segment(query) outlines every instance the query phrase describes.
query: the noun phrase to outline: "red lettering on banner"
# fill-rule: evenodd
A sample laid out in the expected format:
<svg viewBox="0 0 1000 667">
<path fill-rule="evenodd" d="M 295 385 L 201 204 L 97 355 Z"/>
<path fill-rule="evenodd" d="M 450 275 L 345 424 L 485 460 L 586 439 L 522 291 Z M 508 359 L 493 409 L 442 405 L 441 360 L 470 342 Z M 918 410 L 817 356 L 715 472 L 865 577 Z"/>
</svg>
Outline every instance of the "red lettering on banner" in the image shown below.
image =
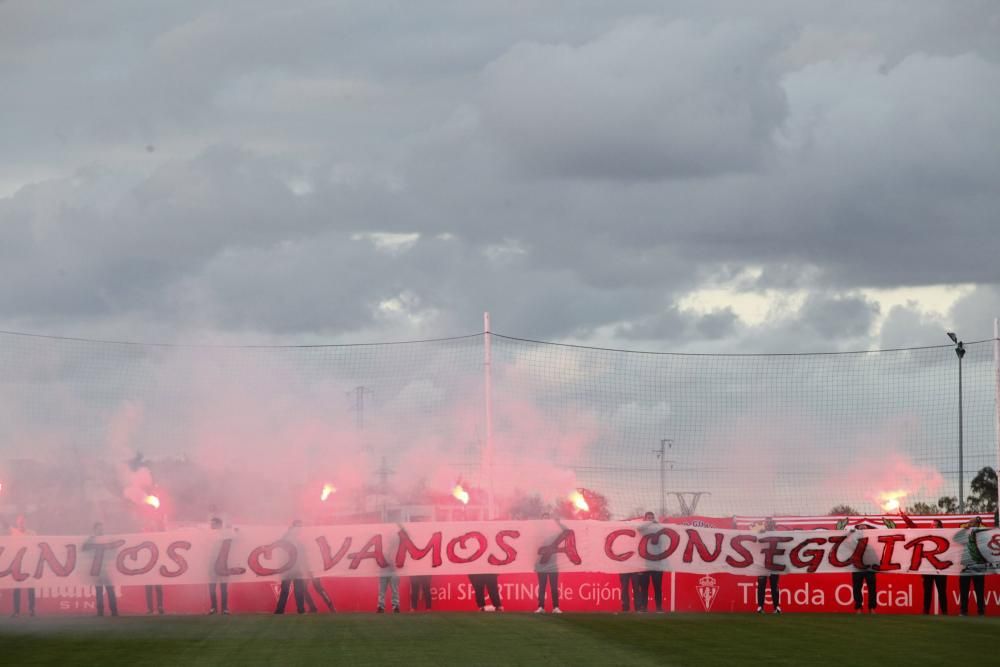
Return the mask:
<svg viewBox="0 0 1000 667">
<path fill-rule="evenodd" d="M 331 555 L 330 545 L 324 535 L 316 538 L 316 542 L 319 548 L 323 564 L 323 570 L 327 571 L 333 568 L 346 554 L 352 542 L 352 537 L 348 536 L 344 538 L 341 546 L 336 553 Z"/>
<path fill-rule="evenodd" d="M 395 559 L 395 564 L 398 569 L 404 566 L 407 554 L 408 554 L 415 560 L 419 560 L 425 557 L 429 552 L 432 556 L 431 563 L 434 568 L 441 566 L 442 562 L 441 550 L 442 544 L 442 531 L 435 531 L 425 547 L 421 549 L 413 542 L 405 530 L 398 531 L 399 539 L 399 547 Z"/>
<path fill-rule="evenodd" d="M 447 548 L 447 554 L 450 562 L 459 564 L 472 562 L 479 558 L 484 554 L 488 547 L 488 541 L 484 534 L 477 531 L 472 531 L 456 537 L 449 541 Z M 460 556 L 457 552 L 457 547 L 466 550 L 466 544 L 470 538 L 474 538 L 478 545 L 475 551 L 469 556 Z"/>
<path fill-rule="evenodd" d="M 192 544 L 187 541 L 176 541 L 170 543 L 166 550 L 166 556 L 177 565 L 177 570 L 173 571 L 169 570 L 166 565 L 160 565 L 159 572 L 161 576 L 169 578 L 176 578 L 186 573 L 189 568 L 187 561 L 178 551 L 182 549 L 185 550 L 191 550 Z"/>
<path fill-rule="evenodd" d="M 44 571 L 44 567 L 47 563 L 55 577 L 66 577 L 70 575 L 75 568 L 76 560 L 76 545 L 72 544 L 66 544 L 66 559 L 65 563 L 60 563 L 54 553 L 50 545 L 46 542 L 39 543 L 40 553 L 38 562 L 34 574 L 34 578 L 38 579 L 42 578 Z"/>
<path fill-rule="evenodd" d="M 949 540 L 943 537 L 935 535 L 928 535 L 919 537 L 904 544 L 904 549 L 912 549 L 912 556 L 909 571 L 916 571 L 920 569 L 921 561 L 925 559 L 936 569 L 941 570 L 949 569 L 953 564 L 953 560 L 940 560 L 937 555 L 948 552 L 950 544 Z M 924 542 L 932 543 L 932 549 L 924 549 Z"/>
<path fill-rule="evenodd" d="M 718 558 L 722 551 L 724 536 L 722 533 L 714 532 L 715 542 L 715 546 L 714 551 L 709 551 L 702 539 L 699 531 L 692 529 L 687 529 L 688 542 L 686 544 L 683 556 L 683 562 L 688 563 L 693 562 L 694 551 L 698 552 L 699 559 L 703 562 L 709 563 L 713 562 Z"/>
<path fill-rule="evenodd" d="M 1000 535 L 993 535 L 987 545 L 988 550 L 995 556 L 1000 556 Z"/>
<path fill-rule="evenodd" d="M 158 549 L 155 543 L 149 541 L 145 541 L 136 546 L 125 549 L 119 552 L 116 561 L 116 565 L 117 571 L 124 575 L 129 576 L 139 575 L 147 573 L 155 567 L 159 553 Z M 144 550 L 148 550 L 150 554 L 149 562 L 144 566 L 139 568 L 130 568 L 125 559 L 129 559 L 138 563 L 139 553 Z"/>
<path fill-rule="evenodd" d="M 216 576 L 224 577 L 234 575 L 239 575 L 246 572 L 246 568 L 240 567 L 229 567 L 228 560 L 232 542 L 232 538 L 227 538 L 222 541 L 214 566 L 214 572 Z"/>
<path fill-rule="evenodd" d="M 811 573 L 816 572 L 822 563 L 825 553 L 824 549 L 806 549 L 811 544 L 822 545 L 827 542 L 827 538 L 816 537 L 803 540 L 789 551 L 789 556 L 792 566 L 798 569 L 805 569 Z"/>
<path fill-rule="evenodd" d="M 15 581 L 19 582 L 28 578 L 29 574 L 22 572 L 22 561 L 27 549 L 26 547 L 21 547 L 16 553 L 9 566 L 5 569 L 0 571 L 0 577 L 10 576 Z M 4 548 L 0 546 L 0 555 L 2 555 Z"/>
<path fill-rule="evenodd" d="M 829 541 L 832 547 L 829 553 L 828 561 L 832 566 L 840 568 L 852 567 L 858 570 L 863 570 L 867 569 L 863 561 L 865 549 L 867 548 L 868 538 L 860 538 L 855 546 L 854 550 L 848 560 L 842 560 L 838 555 L 839 546 L 847 539 L 847 536 L 830 536 Z"/>
<path fill-rule="evenodd" d="M 754 562 L 753 554 L 749 550 L 744 544 L 745 542 L 754 543 L 758 542 L 756 536 L 743 534 L 733 537 L 730 541 L 730 546 L 742 559 L 738 560 L 728 555 L 725 560 L 730 567 L 739 568 L 746 568 L 752 566 Z"/>
<path fill-rule="evenodd" d="M 349 555 L 351 562 L 348 569 L 355 570 L 360 566 L 361 562 L 367 559 L 374 559 L 380 568 L 386 568 L 388 564 L 384 556 L 382 541 L 382 535 L 376 534 L 363 546 L 361 550 Z"/>
<path fill-rule="evenodd" d="M 540 557 L 539 564 L 544 565 L 548 564 L 552 557 L 559 553 L 563 553 L 570 562 L 578 565 L 582 562 L 577 550 L 576 543 L 575 531 L 570 529 L 564 529 L 551 545 L 543 546 L 538 549 L 538 554 Z"/>
<path fill-rule="evenodd" d="M 630 551 L 619 553 L 614 553 L 614 543 L 616 539 L 622 536 L 628 536 L 634 538 L 636 535 L 636 531 L 631 529 L 618 529 L 608 534 L 605 540 L 605 555 L 612 560 L 622 562 L 627 560 L 635 554 L 635 551 Z"/>
<path fill-rule="evenodd" d="M 260 576 L 269 576 L 283 573 L 291 569 L 295 564 L 297 560 L 297 549 L 294 544 L 286 540 L 277 540 L 271 544 L 260 546 L 255 548 L 248 557 L 248 564 L 251 570 L 256 574 Z M 273 552 L 278 549 L 285 551 L 289 555 L 286 561 L 280 568 L 270 568 L 263 565 L 260 561 L 261 557 L 271 558 Z"/>
<path fill-rule="evenodd" d="M 680 538 L 679 534 L 671 528 L 664 528 L 650 534 L 643 535 L 638 544 L 638 554 L 642 559 L 650 561 L 659 561 L 667 558 L 674 553 L 679 544 Z M 649 550 L 649 543 L 652 542 L 658 545 L 661 536 L 666 536 L 669 540 L 669 546 L 663 551 L 658 553 L 654 553 Z"/>
<path fill-rule="evenodd" d="M 890 535 L 882 535 L 878 537 L 878 542 L 884 545 L 882 556 L 878 569 L 882 572 L 892 571 L 901 569 L 900 565 L 892 562 L 892 557 L 896 543 L 905 540 L 905 536 L 896 534 Z"/>
<path fill-rule="evenodd" d="M 786 550 L 778 548 L 779 544 L 793 541 L 794 537 L 784 536 L 768 536 L 759 538 L 757 542 L 766 545 L 763 551 L 764 559 L 764 567 L 770 571 L 783 571 L 787 569 L 784 564 L 778 564 L 774 562 L 775 556 L 786 554 Z"/>
<path fill-rule="evenodd" d="M 487 559 L 490 564 L 496 566 L 503 566 L 514 562 L 517 554 L 513 546 L 506 542 L 506 538 L 515 539 L 520 538 L 520 532 L 516 530 L 500 530 L 495 537 L 497 545 L 503 550 L 506 558 L 502 560 L 497 558 L 492 554 Z"/>
<path fill-rule="evenodd" d="M 106 551 L 117 549 L 125 544 L 125 540 L 114 540 L 116 541 L 102 543 L 96 542 L 88 542 L 83 545 L 82 550 L 87 551 L 95 551 L 90 571 L 91 577 L 97 577 L 101 575 L 103 571 L 103 558 Z"/>
</svg>

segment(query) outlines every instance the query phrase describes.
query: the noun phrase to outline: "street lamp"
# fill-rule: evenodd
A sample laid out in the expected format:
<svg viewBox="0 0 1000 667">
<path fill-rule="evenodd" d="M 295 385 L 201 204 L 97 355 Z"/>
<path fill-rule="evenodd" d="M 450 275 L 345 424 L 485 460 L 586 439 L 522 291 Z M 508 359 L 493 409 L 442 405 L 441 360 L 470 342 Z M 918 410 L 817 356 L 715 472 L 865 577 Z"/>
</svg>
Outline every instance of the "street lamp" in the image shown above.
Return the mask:
<svg viewBox="0 0 1000 667">
<path fill-rule="evenodd" d="M 955 351 L 958 358 L 958 414 L 959 472 L 959 492 L 958 496 L 959 508 L 960 513 L 964 514 L 965 510 L 964 493 L 964 466 L 963 443 L 963 392 L 962 369 L 962 360 L 966 352 L 963 342 L 958 339 L 957 335 L 953 332 L 948 332 L 947 335 L 956 346 Z"/>
</svg>

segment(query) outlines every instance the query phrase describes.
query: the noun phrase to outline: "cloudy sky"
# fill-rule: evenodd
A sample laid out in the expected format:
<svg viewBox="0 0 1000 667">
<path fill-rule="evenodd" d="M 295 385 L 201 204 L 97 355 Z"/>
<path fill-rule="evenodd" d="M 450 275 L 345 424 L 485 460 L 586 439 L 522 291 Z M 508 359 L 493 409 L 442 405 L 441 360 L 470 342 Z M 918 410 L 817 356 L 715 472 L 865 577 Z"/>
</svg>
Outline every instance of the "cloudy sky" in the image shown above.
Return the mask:
<svg viewBox="0 0 1000 667">
<path fill-rule="evenodd" d="M 5 0 L 0 9 L 0 328 L 23 331 L 147 340 L 364 341 L 475 333 L 488 309 L 499 332 L 526 337 L 664 350 L 747 351 L 860 349 L 946 343 L 943 330 L 955 327 L 966 340 L 989 338 L 1000 304 L 1000 5 L 990 0 L 827 2 L 430 2 L 223 1 Z"/>
</svg>

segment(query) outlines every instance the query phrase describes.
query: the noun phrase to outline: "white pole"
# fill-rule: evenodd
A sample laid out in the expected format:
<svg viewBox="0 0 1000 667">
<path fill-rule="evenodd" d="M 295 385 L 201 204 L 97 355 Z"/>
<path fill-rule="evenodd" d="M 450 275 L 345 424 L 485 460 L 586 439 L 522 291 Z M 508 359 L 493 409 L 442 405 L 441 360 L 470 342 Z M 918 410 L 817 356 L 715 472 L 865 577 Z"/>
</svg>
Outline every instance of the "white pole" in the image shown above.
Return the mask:
<svg viewBox="0 0 1000 667">
<path fill-rule="evenodd" d="M 492 397 L 491 339 L 490 312 L 484 312 L 484 390 L 485 412 L 485 441 L 484 461 L 485 465 L 484 478 L 488 490 L 487 511 L 487 518 L 492 519 L 494 514 L 493 451 Z"/>
<path fill-rule="evenodd" d="M 994 469 L 1000 477 L 1000 319 L 994 318 L 994 360 L 995 382 L 995 423 L 997 443 L 997 464 Z M 1000 508 L 1000 484 L 998 484 L 998 508 Z"/>
</svg>

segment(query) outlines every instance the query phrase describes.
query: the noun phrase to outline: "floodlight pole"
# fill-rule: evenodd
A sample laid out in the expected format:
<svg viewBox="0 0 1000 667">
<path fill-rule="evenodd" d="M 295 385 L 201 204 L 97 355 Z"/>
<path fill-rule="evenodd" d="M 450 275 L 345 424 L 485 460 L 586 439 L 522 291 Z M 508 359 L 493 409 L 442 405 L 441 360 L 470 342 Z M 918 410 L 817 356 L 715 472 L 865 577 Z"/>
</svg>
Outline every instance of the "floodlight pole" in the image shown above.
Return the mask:
<svg viewBox="0 0 1000 667">
<path fill-rule="evenodd" d="M 994 318 L 994 364 L 995 386 L 995 423 L 998 461 L 995 469 L 1000 479 L 1000 319 Z M 998 484 L 998 490 L 997 507 L 1000 508 L 1000 484 Z"/>
<path fill-rule="evenodd" d="M 949 332 L 948 336 L 956 346 L 955 351 L 958 361 L 958 452 L 959 456 L 958 485 L 959 490 L 958 494 L 959 512 L 965 514 L 964 484 L 964 453 L 963 430 L 963 388 L 962 361 L 966 352 L 963 341 L 959 340 L 954 332 Z"/>
<path fill-rule="evenodd" d="M 958 358 L 958 381 L 959 385 L 958 398 L 959 404 L 958 409 L 959 431 L 959 507 L 960 513 L 965 514 L 964 485 L 964 451 L 963 430 L 963 389 L 962 366 L 962 358 L 964 355 L 964 347 Z"/>
</svg>

